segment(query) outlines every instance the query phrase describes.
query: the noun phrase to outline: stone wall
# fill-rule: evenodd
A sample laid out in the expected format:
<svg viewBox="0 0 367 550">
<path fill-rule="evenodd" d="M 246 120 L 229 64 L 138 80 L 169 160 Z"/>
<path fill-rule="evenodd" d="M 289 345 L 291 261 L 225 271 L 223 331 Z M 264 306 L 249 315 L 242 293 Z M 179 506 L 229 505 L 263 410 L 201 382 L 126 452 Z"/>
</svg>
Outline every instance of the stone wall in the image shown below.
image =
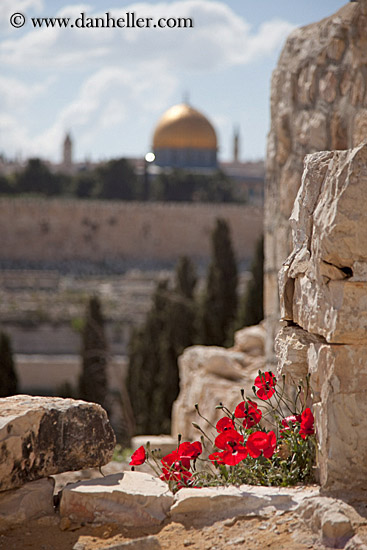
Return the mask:
<svg viewBox="0 0 367 550">
<path fill-rule="evenodd" d="M 367 489 L 367 404 L 366 400 L 367 382 L 367 141 L 352 150 L 316 153 L 306 157 L 304 173 L 291 218 L 294 249 L 283 266 L 280 277 L 281 314 L 288 324 L 278 335 L 276 344 L 280 362 L 280 371 L 297 383 L 299 378 L 310 372 L 318 445 L 318 461 L 322 490 L 340 495 L 345 492 L 355 498 L 365 498 Z"/>
<path fill-rule="evenodd" d="M 268 331 L 267 352 L 268 360 L 274 360 L 273 348 L 274 336 L 278 328 L 279 306 L 277 283 L 277 274 L 291 249 L 291 239 L 288 219 L 300 184 L 305 154 L 323 150 L 347 149 L 358 145 L 367 135 L 367 0 L 347 4 L 334 15 L 322 21 L 294 31 L 288 38 L 272 78 L 271 101 L 271 128 L 268 140 L 266 198 L 265 203 L 265 310 Z"/>
<path fill-rule="evenodd" d="M 0 262 L 37 262 L 52 266 L 65 262 L 105 263 L 116 266 L 173 264 L 181 255 L 187 255 L 198 261 L 208 261 L 210 254 L 210 236 L 218 216 L 226 219 L 231 229 L 234 248 L 239 261 L 250 261 L 256 241 L 262 233 L 263 217 L 261 209 L 244 205 L 201 203 L 196 204 L 115 202 L 105 201 L 49 199 L 1 199 L 0 200 L 0 231 L 1 237 Z"/>
</svg>

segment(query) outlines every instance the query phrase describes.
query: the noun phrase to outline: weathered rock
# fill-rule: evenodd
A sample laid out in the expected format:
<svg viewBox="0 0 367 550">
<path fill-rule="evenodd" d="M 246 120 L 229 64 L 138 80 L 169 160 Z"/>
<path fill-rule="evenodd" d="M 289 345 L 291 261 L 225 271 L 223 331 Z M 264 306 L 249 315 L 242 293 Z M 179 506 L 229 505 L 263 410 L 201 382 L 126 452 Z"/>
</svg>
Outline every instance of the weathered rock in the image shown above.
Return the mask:
<svg viewBox="0 0 367 550">
<path fill-rule="evenodd" d="M 137 538 L 135 539 L 114 545 L 102 548 L 99 550 L 123 550 L 127 549 L 134 550 L 160 550 L 161 546 L 158 539 L 152 535 L 150 536 Z"/>
<path fill-rule="evenodd" d="M 173 406 L 172 415 L 172 434 L 175 438 L 179 433 L 186 439 L 193 440 L 201 435 L 193 426 L 192 421 L 201 426 L 204 431 L 208 431 L 208 425 L 203 419 L 199 417 L 195 408 L 195 403 L 199 405 L 200 411 L 210 422 L 215 423 L 223 414 L 221 410 L 216 410 L 216 406 L 222 401 L 231 411 L 242 399 L 240 391 L 243 387 L 247 395 L 252 396 L 253 383 L 259 369 L 264 369 L 264 357 L 252 357 L 243 353 L 216 347 L 194 346 L 186 349 L 179 359 L 180 385 L 180 393 Z"/>
<path fill-rule="evenodd" d="M 170 492 L 166 483 L 148 474 L 137 472 L 125 472 L 108 476 L 101 479 L 95 479 L 70 485 L 64 488 L 61 499 L 60 508 L 60 517 L 67 517 L 73 521 L 94 523 L 113 522 L 119 523 L 127 527 L 155 526 L 163 522 L 173 502 L 173 496 Z"/>
<path fill-rule="evenodd" d="M 97 404 L 68 399 L 45 397 L 33 397 L 25 395 L 19 395 L 0 399 L 0 490 L 2 491 L 20 486 L 27 482 L 60 472 L 104 465 L 111 459 L 115 443 L 114 433 L 108 421 L 106 412 Z"/>
<path fill-rule="evenodd" d="M 309 366 L 307 354 L 311 344 L 315 344 L 324 343 L 324 339 L 309 333 L 299 327 L 293 326 L 286 326 L 281 329 L 276 338 L 275 347 L 278 360 L 278 377 L 285 375 L 287 384 L 297 385 L 301 379 L 304 381 L 309 371 Z"/>
<path fill-rule="evenodd" d="M 367 390 L 367 346 L 331 345 L 326 344 L 320 345 L 311 344 L 308 354 L 309 370 L 311 374 L 311 383 L 318 401 L 314 406 L 319 447 L 319 459 L 320 481 L 325 491 L 337 495 L 348 493 L 352 495 L 354 500 L 364 500 L 366 496 L 367 467 L 365 458 L 367 451 L 367 420 L 365 410 L 365 397 Z"/>
<path fill-rule="evenodd" d="M 265 345 L 266 331 L 263 325 L 256 325 L 254 326 L 246 327 L 236 332 L 235 331 L 234 344 L 234 349 L 241 352 L 246 353 L 250 355 L 264 355 L 265 349 Z"/>
<path fill-rule="evenodd" d="M 272 78 L 271 95 L 271 127 L 268 139 L 265 214 L 265 272 L 264 305 L 267 334 L 266 350 L 268 363 L 275 362 L 274 337 L 279 328 L 279 306 L 276 281 L 279 270 L 292 249 L 289 220 L 295 196 L 301 183 L 304 156 L 322 150 L 345 149 L 357 146 L 367 136 L 367 74 L 365 70 L 367 51 L 366 12 L 367 0 L 357 2 L 349 2 L 336 13 L 321 21 L 293 31 L 287 40 Z M 352 222 L 353 216 L 346 216 Z M 342 263 L 335 267 L 345 267 Z"/>
<path fill-rule="evenodd" d="M 350 539 L 347 543 L 344 548 L 344 550 L 367 550 L 367 540 L 363 541 L 359 535 L 356 535 Z"/>
<path fill-rule="evenodd" d="M 49 516 L 53 517 L 55 514 L 53 504 L 54 483 L 52 479 L 43 479 L 25 484 L 22 488 L 8 490 L 0 493 L 0 532 L 24 523 L 31 520 Z"/>
<path fill-rule="evenodd" d="M 198 489 L 181 489 L 175 496 L 175 501 L 170 512 L 170 516 L 173 521 L 182 521 L 188 518 L 210 523 L 239 515 L 244 516 L 252 516 L 271 511 L 289 511 L 297 508 L 304 498 L 318 494 L 318 489 L 310 488 L 294 489 L 290 488 L 258 487 L 243 485 L 239 487 L 215 487 Z"/>
<path fill-rule="evenodd" d="M 355 528 L 363 522 L 363 518 L 350 506 L 343 501 L 331 498 L 316 496 L 304 499 L 295 510 L 314 532 L 319 533 L 325 545 L 334 548 L 340 548 L 344 547 L 346 543 L 355 533 Z"/>
<path fill-rule="evenodd" d="M 284 314 L 310 333 L 321 335 L 330 343 L 362 343 L 366 338 L 367 318 L 366 282 L 353 279 L 354 262 L 358 262 L 359 272 L 362 265 L 367 265 L 367 214 L 364 205 L 367 200 L 367 142 L 350 151 L 325 152 L 307 156 L 305 164 L 305 171 L 290 221 L 292 226 L 294 239 L 294 250 L 283 268 L 281 296 L 287 297 L 287 287 L 289 279 L 295 281 L 291 307 L 288 300 L 283 298 Z"/>
</svg>

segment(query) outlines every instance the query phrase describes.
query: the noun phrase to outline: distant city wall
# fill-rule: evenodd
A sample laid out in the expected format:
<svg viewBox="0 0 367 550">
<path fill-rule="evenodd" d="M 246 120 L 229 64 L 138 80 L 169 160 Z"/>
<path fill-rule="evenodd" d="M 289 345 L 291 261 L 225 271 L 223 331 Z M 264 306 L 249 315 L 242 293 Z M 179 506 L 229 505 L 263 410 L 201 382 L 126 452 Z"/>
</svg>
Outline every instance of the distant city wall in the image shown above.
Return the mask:
<svg viewBox="0 0 367 550">
<path fill-rule="evenodd" d="M 35 198 L 0 198 L 0 262 L 41 262 L 52 264 L 74 261 L 85 261 L 95 263 L 111 262 L 144 264 L 161 263 L 174 263 L 181 255 L 187 255 L 198 261 L 209 260 L 211 242 L 210 235 L 218 217 L 226 219 L 231 229 L 233 244 L 238 261 L 246 262 L 251 258 L 255 244 L 263 229 L 263 213 L 261 209 L 246 205 L 201 203 L 147 203 Z"/>
</svg>

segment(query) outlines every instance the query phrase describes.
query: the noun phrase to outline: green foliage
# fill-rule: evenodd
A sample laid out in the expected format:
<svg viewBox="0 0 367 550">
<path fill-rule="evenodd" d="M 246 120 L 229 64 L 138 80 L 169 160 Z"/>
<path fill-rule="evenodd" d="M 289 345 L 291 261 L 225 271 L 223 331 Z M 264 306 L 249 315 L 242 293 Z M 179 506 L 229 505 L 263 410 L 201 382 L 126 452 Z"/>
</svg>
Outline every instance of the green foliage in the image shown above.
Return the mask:
<svg viewBox="0 0 367 550">
<path fill-rule="evenodd" d="M 132 200 L 137 199 L 137 179 L 134 171 L 129 161 L 123 158 L 108 161 L 96 169 L 96 178 L 98 182 L 99 189 L 96 193 L 96 197 L 99 198 L 112 200 L 116 199 L 123 200 Z"/>
<path fill-rule="evenodd" d="M 201 311 L 201 330 L 200 339 L 202 344 L 223 346 L 230 342 L 233 338 L 233 324 L 236 317 L 237 309 L 237 287 L 238 277 L 236 261 L 230 237 L 230 232 L 229 227 L 226 221 L 222 219 L 218 219 L 212 237 L 212 258 L 208 273 L 206 287 L 202 302 Z"/>
<path fill-rule="evenodd" d="M 153 296 L 152 305 L 143 326 L 133 330 L 129 345 L 129 366 L 128 389 L 136 421 L 137 433 L 149 433 L 153 434 L 170 433 L 170 422 L 172 405 L 178 394 L 179 386 L 177 359 L 185 348 L 193 344 L 195 333 L 195 319 L 196 311 L 193 296 L 196 279 L 193 266 L 188 260 L 182 260 L 177 269 L 174 289 L 170 288 L 167 281 L 162 281 L 158 284 Z"/>
<path fill-rule="evenodd" d="M 65 176 L 58 174 L 53 174 L 44 162 L 37 158 L 29 159 L 24 171 L 15 174 L 15 190 L 19 193 L 31 193 L 49 195 L 57 195 L 61 194 L 65 180 Z"/>
<path fill-rule="evenodd" d="M 212 174 L 196 174 L 181 170 L 174 170 L 171 172 L 163 172 L 150 182 L 150 200 L 200 202 L 236 202 L 234 182 L 222 172 L 218 171 Z"/>
<path fill-rule="evenodd" d="M 71 196 L 79 198 L 85 198 L 115 200 L 161 201 L 214 202 L 239 202 L 235 183 L 220 170 L 210 174 L 203 174 L 191 173 L 184 170 L 165 171 L 154 177 L 146 173 L 140 176 L 136 173 L 132 164 L 125 158 L 114 159 L 91 169 L 87 169 L 72 175 L 59 172 L 55 173 L 50 170 L 47 164 L 37 158 L 29 160 L 24 169 L 9 176 L 0 176 L 0 194 L 33 194 L 51 196 Z"/>
<path fill-rule="evenodd" d="M 264 268 L 264 238 L 262 236 L 257 243 L 251 267 L 251 278 L 248 283 L 246 290 L 240 301 L 239 311 L 237 323 L 238 328 L 254 325 L 258 324 L 264 317 L 263 304 L 263 290 Z"/>
<path fill-rule="evenodd" d="M 106 405 L 107 383 L 107 375 L 106 371 L 107 361 L 107 345 L 104 330 L 104 323 L 102 315 L 100 302 L 98 298 L 94 296 L 89 301 L 87 308 L 84 328 L 82 334 L 82 373 L 79 382 L 79 390 L 80 398 L 89 401 L 98 403 L 105 407 Z"/>
<path fill-rule="evenodd" d="M 0 397 L 5 397 L 13 395 L 17 393 L 18 381 L 16 374 L 10 337 L 5 332 L 0 332 Z"/>
</svg>

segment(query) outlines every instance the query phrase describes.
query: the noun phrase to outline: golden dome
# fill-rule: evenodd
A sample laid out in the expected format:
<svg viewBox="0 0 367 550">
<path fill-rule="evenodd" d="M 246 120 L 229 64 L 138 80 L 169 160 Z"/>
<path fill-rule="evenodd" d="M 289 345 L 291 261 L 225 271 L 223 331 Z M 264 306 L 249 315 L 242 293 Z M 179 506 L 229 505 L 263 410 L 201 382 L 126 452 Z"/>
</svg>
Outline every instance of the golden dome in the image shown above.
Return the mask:
<svg viewBox="0 0 367 550">
<path fill-rule="evenodd" d="M 154 133 L 153 140 L 153 150 L 164 148 L 171 149 L 182 149 L 186 148 L 195 149 L 204 149 L 217 150 L 217 140 L 214 128 L 205 116 L 187 104 L 183 103 L 172 107 L 165 112 L 159 121 Z"/>
</svg>

